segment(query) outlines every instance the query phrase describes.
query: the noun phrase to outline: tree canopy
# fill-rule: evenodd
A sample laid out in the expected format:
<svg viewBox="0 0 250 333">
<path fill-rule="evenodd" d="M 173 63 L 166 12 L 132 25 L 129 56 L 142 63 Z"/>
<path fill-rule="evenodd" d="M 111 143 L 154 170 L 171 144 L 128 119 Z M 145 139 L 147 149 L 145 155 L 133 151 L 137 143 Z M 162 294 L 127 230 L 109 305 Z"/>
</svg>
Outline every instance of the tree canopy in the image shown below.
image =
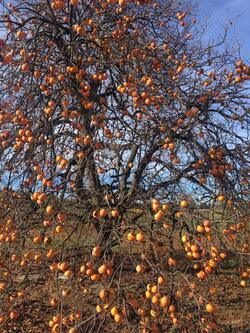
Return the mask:
<svg viewBox="0 0 250 333">
<path fill-rule="evenodd" d="M 90 221 L 98 235 L 97 246 L 91 256 L 111 261 L 113 246 L 118 245 L 127 233 L 135 230 L 142 217 L 149 214 L 154 222 L 166 224 L 165 219 L 171 219 L 175 229 L 177 225 L 191 232 L 186 215 L 192 216 L 189 207 L 200 207 L 200 203 L 213 208 L 216 201 L 223 202 L 224 209 L 241 214 L 249 208 L 248 176 L 249 172 L 249 88 L 250 68 L 244 59 L 240 59 L 236 49 L 225 47 L 226 34 L 217 43 L 205 43 L 194 5 L 172 0 L 155 1 L 145 0 L 70 0 L 56 1 L 42 0 L 26 1 L 18 0 L 11 4 L 1 1 L 0 30 L 2 34 L 0 50 L 0 171 L 5 192 L 13 189 L 19 199 L 25 195 L 35 202 L 33 206 L 44 220 L 45 230 L 52 228 L 49 220 L 63 213 L 67 205 L 77 206 L 77 213 L 71 211 L 73 217 L 78 219 L 80 225 Z M 19 221 L 15 227 L 24 239 L 31 226 Z M 66 242 L 76 230 L 75 226 L 62 242 L 61 261 Z M 154 263 L 151 269 L 159 275 L 161 269 Z M 153 226 L 148 239 L 157 239 L 158 235 L 152 236 Z M 173 231 L 168 239 L 173 246 Z M 62 222 L 59 217 L 58 234 Z M 47 231 L 43 231 L 41 237 L 45 237 Z M 169 266 L 176 265 L 170 259 Z"/>
</svg>

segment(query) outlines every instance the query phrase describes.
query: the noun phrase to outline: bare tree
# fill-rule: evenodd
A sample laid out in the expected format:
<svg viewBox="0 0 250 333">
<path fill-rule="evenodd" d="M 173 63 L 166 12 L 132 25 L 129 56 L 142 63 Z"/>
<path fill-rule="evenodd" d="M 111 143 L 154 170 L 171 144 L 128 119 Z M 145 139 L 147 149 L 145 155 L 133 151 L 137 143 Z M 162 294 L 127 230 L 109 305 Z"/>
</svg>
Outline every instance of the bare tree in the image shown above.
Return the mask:
<svg viewBox="0 0 250 333">
<path fill-rule="evenodd" d="M 192 200 L 213 207 L 216 200 L 223 201 L 227 207 L 241 212 L 249 206 L 248 190 L 249 156 L 249 123 L 248 84 L 250 72 L 248 65 L 236 56 L 235 50 L 224 48 L 225 36 L 217 43 L 204 46 L 200 27 L 196 26 L 194 6 L 170 0 L 156 2 L 146 1 L 95 1 L 24 1 L 18 0 L 12 5 L 1 1 L 0 31 L 5 35 L 1 43 L 0 74 L 0 169 L 5 189 L 28 195 L 35 203 L 31 208 L 37 210 L 43 219 L 52 214 L 53 218 L 71 205 L 70 215 L 79 222 L 62 242 L 60 261 L 63 261 L 67 241 L 73 237 L 77 230 L 83 238 L 83 226 L 90 221 L 98 235 L 97 242 L 101 248 L 101 260 L 114 260 L 113 247 L 121 243 L 124 235 L 137 229 L 137 224 L 145 214 L 164 224 L 166 219 L 172 221 L 172 230 L 167 238 L 173 250 L 173 236 L 176 230 L 192 232 L 188 222 L 184 218 L 187 211 L 190 219 L 195 212 L 194 207 L 187 208 Z M 151 244 L 154 255 L 151 268 L 158 275 L 156 246 Z M 159 237 L 152 223 L 148 239 L 153 243 Z M 116 277 L 123 272 L 123 263 L 117 265 Z M 21 232 L 23 240 L 27 235 L 30 223 Z M 86 326 L 87 332 L 92 332 L 90 326 Z M 179 201 L 185 212 L 180 211 Z"/>
</svg>

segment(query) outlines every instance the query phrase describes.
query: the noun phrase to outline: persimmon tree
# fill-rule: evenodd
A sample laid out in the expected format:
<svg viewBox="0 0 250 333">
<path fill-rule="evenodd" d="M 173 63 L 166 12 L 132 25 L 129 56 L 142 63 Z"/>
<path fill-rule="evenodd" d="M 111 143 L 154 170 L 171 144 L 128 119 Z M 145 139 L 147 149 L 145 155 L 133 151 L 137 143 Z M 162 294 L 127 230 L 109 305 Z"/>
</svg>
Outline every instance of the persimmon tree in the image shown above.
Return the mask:
<svg viewBox="0 0 250 333">
<path fill-rule="evenodd" d="M 180 332 L 197 329 L 202 331 L 219 330 L 220 326 L 214 315 L 215 306 L 210 300 L 216 293 L 216 287 L 211 291 L 214 274 L 230 251 L 234 253 L 242 268 L 241 287 L 246 286 L 249 278 L 247 234 L 249 155 L 249 112 L 247 84 L 250 74 L 249 66 L 238 57 L 235 49 L 223 49 L 225 38 L 215 44 L 204 45 L 193 7 L 180 2 L 167 0 L 157 2 L 125 0 L 89 1 L 78 0 L 50 1 L 17 1 L 11 5 L 2 0 L 0 27 L 3 37 L 0 46 L 0 167 L 4 188 L 0 242 L 3 255 L 2 270 L 3 281 L 1 285 L 3 306 L 0 324 L 5 325 L 8 320 L 17 320 L 22 314 L 17 308 L 29 294 L 32 283 L 27 280 L 30 273 L 37 272 L 49 277 L 51 294 L 47 296 L 55 316 L 49 322 L 52 332 L 91 332 L 129 329 L 135 332 L 165 332 L 168 327 L 177 326 Z M 207 280 L 207 286 L 196 291 L 196 284 Z M 19 285 L 15 280 L 21 273 L 25 277 Z M 208 207 L 205 214 L 199 208 L 201 202 Z M 185 257 L 179 259 L 180 248 Z M 85 298 L 78 292 L 83 289 Z M 185 274 L 191 269 L 190 277 Z"/>
</svg>

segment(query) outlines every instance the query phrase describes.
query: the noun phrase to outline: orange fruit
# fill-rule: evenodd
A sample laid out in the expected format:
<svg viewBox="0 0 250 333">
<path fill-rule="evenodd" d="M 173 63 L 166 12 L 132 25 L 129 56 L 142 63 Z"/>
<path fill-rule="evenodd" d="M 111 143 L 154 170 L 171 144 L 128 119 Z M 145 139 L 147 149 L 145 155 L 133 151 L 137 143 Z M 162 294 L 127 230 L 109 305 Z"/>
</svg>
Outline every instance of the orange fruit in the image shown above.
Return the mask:
<svg viewBox="0 0 250 333">
<path fill-rule="evenodd" d="M 206 311 L 209 313 L 214 313 L 215 309 L 214 305 L 210 303 L 206 304 Z"/>
</svg>

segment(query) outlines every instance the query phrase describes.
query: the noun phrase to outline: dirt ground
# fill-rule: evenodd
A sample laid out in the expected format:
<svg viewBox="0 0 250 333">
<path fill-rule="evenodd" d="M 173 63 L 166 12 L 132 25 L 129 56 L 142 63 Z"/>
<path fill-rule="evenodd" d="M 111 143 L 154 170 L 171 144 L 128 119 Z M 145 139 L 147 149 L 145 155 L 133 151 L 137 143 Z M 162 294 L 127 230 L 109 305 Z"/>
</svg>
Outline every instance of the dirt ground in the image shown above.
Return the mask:
<svg viewBox="0 0 250 333">
<path fill-rule="evenodd" d="M 250 288 L 239 288 L 239 278 L 237 274 L 228 269 L 222 269 L 217 276 L 213 283 L 218 286 L 218 294 L 213 298 L 217 308 L 215 319 L 219 326 L 214 332 L 233 333 L 245 333 L 250 332 L 250 322 L 249 318 L 250 312 Z M 48 324 L 55 312 L 48 303 L 48 296 L 50 289 L 49 284 L 45 280 L 30 293 L 29 300 L 23 302 L 20 309 L 22 315 L 16 322 L 8 321 L 0 331 L 2 333 L 32 333 L 34 332 L 39 333 L 50 332 Z M 93 330 L 90 326 L 82 325 L 80 332 L 88 333 L 107 332 L 128 332 L 127 328 L 120 326 L 112 326 L 109 320 L 100 322 L 97 315 L 96 320 L 96 329 Z M 83 310 L 86 315 L 92 315 L 93 311 L 93 301 L 94 297 L 90 296 L 84 296 Z M 135 278 L 134 274 L 130 274 L 130 272 L 126 272 L 125 281 L 129 281 L 131 285 L 138 282 Z M 173 333 L 192 332 L 184 329 L 179 330 L 177 325 L 176 330 L 172 329 L 163 332 Z M 130 333 L 138 331 L 133 328 L 133 320 L 130 321 L 131 328 Z M 186 274 L 186 279 L 192 279 L 192 275 Z M 202 288 L 201 284 L 198 288 Z"/>
</svg>

